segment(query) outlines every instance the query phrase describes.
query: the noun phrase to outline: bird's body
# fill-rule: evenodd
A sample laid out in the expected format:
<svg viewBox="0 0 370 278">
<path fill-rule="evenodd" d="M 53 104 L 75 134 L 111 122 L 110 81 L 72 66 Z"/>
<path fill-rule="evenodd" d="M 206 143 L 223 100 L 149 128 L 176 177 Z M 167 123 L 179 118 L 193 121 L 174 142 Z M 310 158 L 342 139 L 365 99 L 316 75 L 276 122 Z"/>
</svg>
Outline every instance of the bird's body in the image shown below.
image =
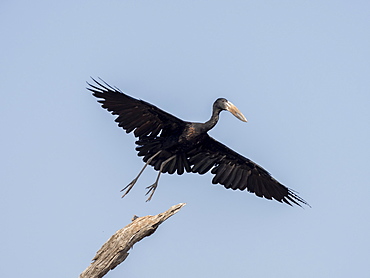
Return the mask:
<svg viewBox="0 0 370 278">
<path fill-rule="evenodd" d="M 128 133 L 133 132 L 138 139 L 136 142 L 138 154 L 146 164 L 137 177 L 125 188 L 124 196 L 130 191 L 147 165 L 153 166 L 159 173 L 157 179 L 154 184 L 148 187 L 150 195 L 148 200 L 150 200 L 157 186 L 160 173 L 167 173 L 172 174 L 176 172 L 180 175 L 186 172 L 203 174 L 209 171 L 215 175 L 212 181 L 213 184 L 222 184 L 227 188 L 243 190 L 247 190 L 261 197 L 272 199 L 289 204 L 293 203 L 298 205 L 307 203 L 290 189 L 281 184 L 276 180 L 265 170 L 255 163 L 227 147 L 209 136 L 207 132 L 216 125 L 221 111 L 226 110 L 230 112 L 240 120 L 246 121 L 246 119 L 238 109 L 230 102 L 223 98 L 217 99 L 213 105 L 212 115 L 209 121 L 202 123 L 195 123 L 184 121 L 166 112 L 147 102 L 130 97 L 119 90 L 110 86 L 106 83 L 102 84 L 94 80 L 98 86 L 89 84 L 94 96 L 104 100 L 99 100 L 103 108 L 118 116 L 115 121 Z"/>
</svg>

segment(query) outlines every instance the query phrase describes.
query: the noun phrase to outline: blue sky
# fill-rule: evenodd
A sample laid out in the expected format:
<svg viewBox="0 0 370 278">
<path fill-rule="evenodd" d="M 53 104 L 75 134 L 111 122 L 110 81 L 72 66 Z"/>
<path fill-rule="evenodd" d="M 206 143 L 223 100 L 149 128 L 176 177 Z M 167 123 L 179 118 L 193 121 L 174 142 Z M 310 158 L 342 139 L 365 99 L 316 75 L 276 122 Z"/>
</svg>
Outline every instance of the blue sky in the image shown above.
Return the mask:
<svg viewBox="0 0 370 278">
<path fill-rule="evenodd" d="M 0 7 L 1 56 L 0 71 L 1 111 L 1 190 L 1 277 L 64 277 L 76 277 L 86 268 L 102 244 L 117 230 L 128 224 L 133 215 L 157 214 L 180 202 L 188 203 L 179 213 L 164 223 L 155 234 L 136 245 L 125 262 L 105 277 L 299 277 L 366 277 L 370 243 L 369 205 L 370 79 L 370 4 L 366 1 L 12 1 L 3 1 Z M 278 180 L 296 191 L 313 206 L 303 209 L 265 200 L 248 193 L 229 190 L 211 184 L 212 175 L 163 175 L 152 201 L 146 203 L 145 188 L 155 180 L 156 172 L 148 168 L 129 195 L 121 200 L 119 191 L 138 173 L 144 163 L 136 155 L 133 137 L 117 127 L 112 116 L 101 108 L 85 87 L 90 76 L 99 77 L 135 97 L 143 99 L 185 120 L 205 121 L 209 118 L 213 101 L 221 96 L 235 103 L 248 119 L 248 123 L 239 122 L 230 113 L 222 113 L 220 121 L 210 135 L 264 167 Z"/>
</svg>

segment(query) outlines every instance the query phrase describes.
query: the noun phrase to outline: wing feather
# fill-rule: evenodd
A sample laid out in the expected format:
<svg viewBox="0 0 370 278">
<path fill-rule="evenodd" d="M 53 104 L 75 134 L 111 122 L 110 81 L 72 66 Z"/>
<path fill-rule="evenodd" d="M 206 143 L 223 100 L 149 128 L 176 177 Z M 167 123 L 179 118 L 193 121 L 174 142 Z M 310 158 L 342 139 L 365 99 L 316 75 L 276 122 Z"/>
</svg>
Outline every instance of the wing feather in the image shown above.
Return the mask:
<svg viewBox="0 0 370 278">
<path fill-rule="evenodd" d="M 284 202 L 290 205 L 295 204 L 299 206 L 302 204 L 310 205 L 290 189 L 280 183 L 275 179 L 263 168 L 249 159 L 241 155 L 207 135 L 197 147 L 190 153 L 195 155 L 189 158 L 192 165 L 192 172 L 204 173 L 204 168 L 200 164 L 204 161 L 210 161 L 212 158 L 213 164 L 210 168 L 208 164 L 207 170 L 211 170 L 211 173 L 215 175 L 212 181 L 213 184 L 220 184 L 232 189 L 246 190 L 260 197 L 270 199 L 274 199 L 280 202 Z M 209 160 L 205 160 L 204 157 L 209 157 Z"/>
<path fill-rule="evenodd" d="M 161 131 L 165 134 L 169 134 L 180 130 L 185 126 L 185 122 L 178 118 L 164 111 L 149 103 L 142 100 L 139 100 L 125 94 L 116 88 L 114 88 L 102 80 L 99 82 L 92 78 L 95 83 L 94 85 L 87 83 L 91 87 L 86 88 L 91 91 L 96 98 L 101 99 L 97 101 L 102 104 L 102 107 L 106 109 L 114 115 L 118 115 L 115 121 L 128 133 L 134 131 L 134 135 L 139 138 L 147 136 L 154 137 L 158 135 Z"/>
</svg>

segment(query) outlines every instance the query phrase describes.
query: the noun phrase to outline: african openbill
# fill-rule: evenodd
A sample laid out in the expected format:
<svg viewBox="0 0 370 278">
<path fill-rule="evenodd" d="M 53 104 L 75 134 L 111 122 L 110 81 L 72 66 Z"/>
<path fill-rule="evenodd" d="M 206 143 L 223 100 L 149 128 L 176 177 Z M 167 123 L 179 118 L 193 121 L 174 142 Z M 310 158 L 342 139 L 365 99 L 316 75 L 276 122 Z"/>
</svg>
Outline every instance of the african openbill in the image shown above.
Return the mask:
<svg viewBox="0 0 370 278">
<path fill-rule="evenodd" d="M 123 197 L 130 191 L 147 165 L 152 165 L 159 172 L 155 182 L 147 187 L 149 196 L 147 202 L 151 199 L 157 187 L 159 178 L 161 173 L 177 174 L 182 175 L 184 171 L 203 174 L 209 171 L 215 175 L 212 181 L 213 184 L 222 184 L 226 188 L 245 190 L 254 193 L 258 196 L 272 199 L 292 205 L 291 202 L 301 207 L 300 203 L 308 205 L 308 203 L 300 197 L 292 190 L 286 187 L 273 178 L 269 173 L 257 164 L 232 150 L 209 136 L 207 132 L 215 126 L 219 119 L 220 111 L 227 110 L 240 120 L 246 122 L 247 120 L 237 107 L 223 97 L 214 101 L 211 119 L 204 123 L 196 123 L 184 121 L 166 112 L 147 102 L 130 97 L 118 89 L 112 87 L 103 81 L 99 82 L 94 79 L 95 85 L 88 84 L 94 96 L 100 99 L 98 102 L 102 103 L 102 107 L 106 109 L 114 115 L 118 115 L 115 121 L 128 133 L 133 132 L 138 139 L 136 142 L 138 155 L 143 157 L 145 164 L 136 178 L 123 189 Z"/>
</svg>

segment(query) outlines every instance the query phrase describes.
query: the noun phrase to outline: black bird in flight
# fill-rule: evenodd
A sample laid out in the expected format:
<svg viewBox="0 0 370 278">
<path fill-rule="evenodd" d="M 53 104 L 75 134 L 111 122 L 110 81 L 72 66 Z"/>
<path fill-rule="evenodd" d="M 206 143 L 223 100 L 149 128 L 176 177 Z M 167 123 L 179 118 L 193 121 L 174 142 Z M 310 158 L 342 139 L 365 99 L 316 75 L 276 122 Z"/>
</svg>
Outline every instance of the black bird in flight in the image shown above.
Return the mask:
<svg viewBox="0 0 370 278">
<path fill-rule="evenodd" d="M 209 136 L 207 132 L 217 124 L 220 112 L 224 110 L 231 112 L 239 120 L 246 122 L 246 119 L 236 106 L 224 98 L 219 98 L 214 102 L 211 119 L 204 123 L 196 123 L 184 121 L 168 113 L 145 101 L 136 99 L 127 95 L 103 81 L 99 82 L 94 79 L 94 85 L 88 83 L 90 91 L 98 98 L 103 107 L 113 114 L 119 116 L 114 120 L 128 133 L 133 132 L 138 139 L 136 142 L 138 155 L 143 157 L 145 165 L 134 180 L 125 187 L 123 197 L 130 191 L 146 167 L 150 165 L 159 172 L 155 182 L 147 187 L 149 196 L 147 202 L 151 199 L 157 187 L 159 178 L 161 173 L 177 174 L 182 175 L 184 171 L 203 174 L 209 171 L 214 175 L 212 184 L 221 184 L 226 188 L 244 190 L 254 193 L 259 197 L 263 197 L 292 205 L 293 203 L 299 206 L 304 204 L 309 206 L 307 202 L 290 189 L 278 182 L 265 170 L 254 162 L 232 150 Z"/>
</svg>

